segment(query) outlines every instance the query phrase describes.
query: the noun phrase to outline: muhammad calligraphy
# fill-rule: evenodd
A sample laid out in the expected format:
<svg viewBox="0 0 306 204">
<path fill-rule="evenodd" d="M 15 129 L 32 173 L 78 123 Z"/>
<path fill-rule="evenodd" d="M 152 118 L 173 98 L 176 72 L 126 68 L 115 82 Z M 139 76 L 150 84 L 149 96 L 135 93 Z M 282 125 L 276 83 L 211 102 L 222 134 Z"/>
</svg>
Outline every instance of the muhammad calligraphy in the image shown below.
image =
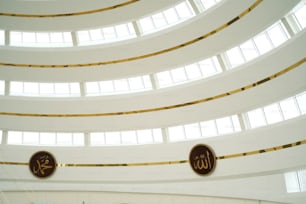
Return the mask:
<svg viewBox="0 0 306 204">
<path fill-rule="evenodd" d="M 33 175 L 39 178 L 45 178 L 51 176 L 54 172 L 56 168 L 56 163 L 55 158 L 48 152 L 44 151 L 40 151 L 36 153 L 31 157 L 29 164 L 30 171 L 31 171 Z"/>
<path fill-rule="evenodd" d="M 192 148 L 192 149 L 189 156 L 189 162 L 192 168 L 197 174 L 202 175 L 206 175 L 210 173 L 214 170 L 216 162 L 216 158 L 213 152 L 208 146 L 201 144 L 199 144 Z"/>
</svg>

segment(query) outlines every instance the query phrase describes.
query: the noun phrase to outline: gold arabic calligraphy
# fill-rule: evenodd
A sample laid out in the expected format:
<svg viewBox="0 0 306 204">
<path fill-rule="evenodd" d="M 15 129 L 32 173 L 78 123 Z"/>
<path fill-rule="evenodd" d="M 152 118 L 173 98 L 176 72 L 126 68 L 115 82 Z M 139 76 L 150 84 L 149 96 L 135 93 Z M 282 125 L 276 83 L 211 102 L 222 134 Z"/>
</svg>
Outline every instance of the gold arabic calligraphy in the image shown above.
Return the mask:
<svg viewBox="0 0 306 204">
<path fill-rule="evenodd" d="M 43 178 L 50 176 L 55 170 L 56 168 L 56 162 L 54 157 L 49 152 L 43 151 L 38 151 L 40 152 L 36 152 L 31 158 L 29 163 L 29 167 L 31 171 L 36 177 Z"/>
<path fill-rule="evenodd" d="M 209 151 L 206 151 L 206 155 L 205 153 L 201 154 L 200 155 L 195 157 L 194 159 L 193 166 L 195 170 L 210 169 L 212 169 L 212 167 L 210 159 L 210 155 Z"/>
<path fill-rule="evenodd" d="M 202 144 L 197 144 L 199 145 L 194 146 L 191 151 L 189 157 L 189 162 L 192 168 L 197 174 L 202 175 L 206 175 L 212 172 L 214 169 L 216 162 L 216 158 L 213 151 L 206 145 Z"/>
<path fill-rule="evenodd" d="M 33 170 L 34 174 L 38 174 L 45 175 L 45 170 L 50 169 L 54 168 L 53 167 L 52 165 L 48 165 L 50 162 L 49 157 L 48 155 L 44 155 L 39 158 L 39 160 L 36 160 L 36 164 L 38 165 L 33 166 Z"/>
</svg>

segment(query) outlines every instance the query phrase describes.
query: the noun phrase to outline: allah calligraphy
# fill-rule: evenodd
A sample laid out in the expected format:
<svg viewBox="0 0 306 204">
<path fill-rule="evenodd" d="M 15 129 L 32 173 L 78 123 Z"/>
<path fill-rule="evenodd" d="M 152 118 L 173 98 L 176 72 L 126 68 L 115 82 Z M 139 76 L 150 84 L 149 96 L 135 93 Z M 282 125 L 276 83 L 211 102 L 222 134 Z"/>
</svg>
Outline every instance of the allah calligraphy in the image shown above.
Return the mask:
<svg viewBox="0 0 306 204">
<path fill-rule="evenodd" d="M 202 175 L 206 175 L 210 173 L 214 170 L 216 162 L 216 158 L 213 152 L 208 146 L 201 144 L 194 146 L 191 151 L 189 157 L 189 162 L 192 168 L 197 174 Z"/>
<path fill-rule="evenodd" d="M 40 152 L 36 152 L 31 158 L 29 164 L 30 171 L 31 171 L 33 175 L 39 178 L 45 178 L 51 176 L 54 172 L 56 168 L 56 163 L 55 159 L 49 152 L 43 151 L 38 151 Z"/>
</svg>

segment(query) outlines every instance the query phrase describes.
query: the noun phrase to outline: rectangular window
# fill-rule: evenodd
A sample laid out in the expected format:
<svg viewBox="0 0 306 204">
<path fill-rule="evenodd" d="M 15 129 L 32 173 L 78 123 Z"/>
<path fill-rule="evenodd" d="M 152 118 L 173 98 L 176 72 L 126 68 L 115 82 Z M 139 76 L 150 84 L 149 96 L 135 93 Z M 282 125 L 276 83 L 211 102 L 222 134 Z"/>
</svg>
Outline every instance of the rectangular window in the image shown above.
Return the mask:
<svg viewBox="0 0 306 204">
<path fill-rule="evenodd" d="M 159 87 L 162 87 L 160 88 L 170 86 L 172 83 L 172 79 L 170 73 L 170 71 L 166 71 L 162 72 L 157 73 L 157 76 L 156 74 L 158 81 Z"/>
<path fill-rule="evenodd" d="M 213 57 L 211 58 L 210 58 L 203 60 L 199 62 L 198 63 L 199 66 L 201 70 L 201 72 L 204 77 L 208 77 L 216 74 L 221 72 L 221 67 L 218 61 L 217 57 Z"/>
<path fill-rule="evenodd" d="M 26 145 L 38 145 L 40 143 L 39 138 L 39 133 L 37 132 L 23 132 L 23 144 Z"/>
<path fill-rule="evenodd" d="M 5 93 L 5 81 L 1 81 L 0 79 L 0 95 L 4 95 Z"/>
<path fill-rule="evenodd" d="M 103 31 L 105 40 L 115 40 L 113 39 L 117 38 L 116 33 L 114 27 L 105 27 L 107 28 L 103 28 Z"/>
<path fill-rule="evenodd" d="M 186 138 L 190 139 L 199 138 L 201 137 L 201 130 L 199 124 L 200 123 L 192 123 L 194 124 L 190 124 L 184 125 L 185 130 L 186 134 Z"/>
<path fill-rule="evenodd" d="M 167 23 L 165 17 L 162 13 L 158 13 L 154 15 L 152 15 L 152 18 L 151 16 L 153 23 L 154 21 L 154 26 L 157 28 L 162 27 L 167 25 Z"/>
<path fill-rule="evenodd" d="M 133 145 L 133 144 L 137 144 L 137 138 L 136 131 L 123 131 L 122 133 L 121 131 L 122 143 L 122 144 Z"/>
<path fill-rule="evenodd" d="M 168 128 L 169 138 L 170 141 L 177 141 L 184 140 L 185 138 L 185 134 L 184 127 L 182 126 L 176 126 L 174 127 L 170 127 Z"/>
<path fill-rule="evenodd" d="M 260 108 L 258 109 L 257 109 L 247 112 L 247 114 L 250 124 L 251 128 L 254 128 L 266 125 L 266 121 L 264 113 L 262 109 Z"/>
<path fill-rule="evenodd" d="M 288 193 L 305 192 L 306 192 L 306 170 L 298 170 L 300 171 L 296 171 L 285 173 L 284 175 L 285 179 L 286 187 Z"/>
<path fill-rule="evenodd" d="M 107 145 L 120 145 L 121 143 L 121 137 L 120 132 L 106 132 L 105 135 L 105 140 Z"/>
<path fill-rule="evenodd" d="M 280 45 L 286 41 L 288 40 L 288 36 L 284 29 L 282 24 L 279 22 L 275 24 L 268 29 L 267 32 L 272 42 L 274 47 L 276 47 Z"/>
<path fill-rule="evenodd" d="M 107 144 L 105 142 L 105 137 L 103 132 L 96 132 L 94 133 L 90 133 L 90 144 L 94 146 L 95 145 L 103 145 Z"/>
<path fill-rule="evenodd" d="M 39 95 L 39 85 L 38 83 L 30 82 L 24 82 L 24 94 L 27 95 Z"/>
<path fill-rule="evenodd" d="M 174 8 L 170 8 L 163 12 L 165 16 L 168 23 L 168 24 L 172 24 L 178 21 L 179 19 L 179 18 Z"/>
<path fill-rule="evenodd" d="M 41 95 L 44 95 L 49 96 L 54 94 L 55 93 L 54 84 L 50 83 L 40 83 L 39 86 L 39 90 Z"/>
<path fill-rule="evenodd" d="M 11 81 L 10 84 L 10 94 L 13 95 L 23 95 L 23 84 L 24 83 L 20 82 Z"/>
<path fill-rule="evenodd" d="M 259 51 L 259 52 L 261 55 L 264 54 L 272 49 L 273 47 L 266 33 L 265 32 L 261 34 L 260 34 L 255 37 L 254 36 L 254 41 Z"/>
<path fill-rule="evenodd" d="M 186 73 L 184 68 L 177 68 L 175 69 L 174 69 L 170 71 L 172 76 L 173 82 L 176 83 L 180 83 L 186 81 L 187 79 Z"/>
<path fill-rule="evenodd" d="M 21 145 L 23 142 L 23 133 L 18 131 L 8 131 L 8 135 L 7 142 L 9 144 L 17 145 Z"/>
<path fill-rule="evenodd" d="M 188 1 L 185 1 L 181 3 L 176 6 L 175 7 L 176 11 L 178 14 L 180 19 L 187 19 L 194 15 L 193 11 Z"/>
<path fill-rule="evenodd" d="M 142 32 L 143 33 L 147 33 L 153 30 L 154 30 L 155 27 L 154 26 L 152 19 L 149 17 L 145 17 L 147 18 L 143 18 L 139 20 L 139 24 L 141 28 Z"/>
<path fill-rule="evenodd" d="M 202 77 L 202 74 L 200 69 L 197 63 L 196 63 L 189 65 L 185 66 L 185 70 L 187 74 L 188 79 L 192 80 L 193 79 L 197 79 Z"/>
<path fill-rule="evenodd" d="M 152 130 L 153 134 L 153 137 L 154 143 L 162 143 L 163 142 L 163 138 L 162 131 L 161 129 L 154 129 Z"/>
<path fill-rule="evenodd" d="M 298 176 L 296 172 L 289 172 L 284 175 L 285 177 L 286 186 L 288 194 L 289 193 L 300 192 L 300 188 L 298 178 Z"/>
<path fill-rule="evenodd" d="M 4 30 L 0 30 L 0 45 L 5 45 L 5 34 Z"/>
<path fill-rule="evenodd" d="M 297 105 L 297 104 L 294 98 L 292 97 L 293 98 L 289 98 L 280 102 L 280 106 L 285 119 L 285 120 L 290 119 L 296 117 L 300 115 L 299 112 Z"/>
<path fill-rule="evenodd" d="M 107 93 L 111 93 L 115 91 L 113 81 L 101 81 L 100 83 L 99 81 L 100 89 L 100 93 L 105 93 L 103 94 Z"/>
<path fill-rule="evenodd" d="M 152 131 L 148 129 L 144 129 L 146 130 L 139 130 L 135 131 L 137 132 L 138 143 L 141 144 L 146 144 L 153 143 L 154 139 L 153 141 Z"/>
<path fill-rule="evenodd" d="M 271 124 L 279 122 L 283 120 L 282 115 L 280 111 L 280 109 L 279 104 L 275 103 L 276 104 L 272 104 L 268 106 L 264 107 L 264 112 L 266 116 L 267 122 L 269 124 Z"/>
<path fill-rule="evenodd" d="M 294 15 L 296 18 L 298 23 L 301 28 L 301 30 L 306 27 L 306 5 L 304 2 L 304 5 L 294 13 Z"/>
<path fill-rule="evenodd" d="M 56 145 L 56 135 L 55 133 L 51 133 L 43 132 L 44 133 L 40 133 L 40 144 L 43 145 Z"/>
<path fill-rule="evenodd" d="M 10 45 L 17 46 L 21 44 L 22 44 L 22 33 L 20 32 L 11 31 L 10 34 Z"/>
<path fill-rule="evenodd" d="M 129 89 L 128 81 L 125 79 L 121 79 L 119 80 L 115 80 L 114 83 L 115 91 L 118 92 L 127 92 Z"/>
<path fill-rule="evenodd" d="M 299 108 L 301 112 L 301 114 L 305 114 L 306 112 L 306 92 L 302 93 L 296 96 L 296 98 Z"/>
<path fill-rule="evenodd" d="M 229 62 L 232 68 L 244 63 L 245 61 L 245 59 L 244 59 L 241 51 L 239 47 L 235 47 L 231 49 L 227 51 L 226 50 L 226 55 Z"/>
<path fill-rule="evenodd" d="M 100 91 L 99 82 L 86 82 L 85 86 L 86 88 L 86 94 L 89 95 L 96 95 L 100 93 Z"/>
<path fill-rule="evenodd" d="M 84 134 L 82 133 L 72 133 L 72 137 L 73 137 L 72 145 L 77 146 L 83 146 L 84 144 Z"/>
<path fill-rule="evenodd" d="M 214 120 L 210 120 L 210 121 L 201 122 L 200 125 L 203 138 L 204 137 L 209 137 L 214 136 L 218 134 L 215 122 Z"/>
<path fill-rule="evenodd" d="M 102 30 L 100 29 L 96 29 L 92 30 L 89 30 L 90 36 L 90 38 L 92 41 L 103 40 L 104 38 L 102 34 Z"/>
<path fill-rule="evenodd" d="M 58 96 L 64 96 L 69 95 L 70 91 L 69 88 L 69 84 L 67 83 L 56 83 L 55 86 L 55 91 Z"/>
<path fill-rule="evenodd" d="M 72 140 L 72 134 L 70 133 L 57 133 L 56 135 L 57 145 L 68 146 L 72 145 L 73 141 Z"/>
<path fill-rule="evenodd" d="M 234 130 L 232 122 L 230 117 L 226 117 L 222 118 L 216 119 L 216 122 L 218 130 L 218 134 L 226 134 L 234 132 Z"/>
<path fill-rule="evenodd" d="M 259 54 L 257 48 L 256 50 L 255 44 L 253 40 L 250 40 L 240 45 L 240 48 L 242 52 L 244 57 L 246 60 L 247 61 L 251 60 L 257 57 L 258 57 Z"/>
</svg>

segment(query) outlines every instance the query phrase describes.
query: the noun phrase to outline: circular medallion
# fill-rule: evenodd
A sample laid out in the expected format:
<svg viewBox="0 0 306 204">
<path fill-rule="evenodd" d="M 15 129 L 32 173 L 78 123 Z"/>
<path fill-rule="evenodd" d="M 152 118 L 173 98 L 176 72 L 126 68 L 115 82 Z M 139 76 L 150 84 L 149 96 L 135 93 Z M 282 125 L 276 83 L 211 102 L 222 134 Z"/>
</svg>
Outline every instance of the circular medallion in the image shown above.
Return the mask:
<svg viewBox="0 0 306 204">
<path fill-rule="evenodd" d="M 56 161 L 52 154 L 46 151 L 38 151 L 40 152 L 36 152 L 31 158 L 29 164 L 30 171 L 31 171 L 33 175 L 39 178 L 45 178 L 51 176 L 54 172 L 56 168 Z"/>
<path fill-rule="evenodd" d="M 207 175 L 211 173 L 214 170 L 216 162 L 216 158 L 214 153 L 208 146 L 203 144 L 199 144 L 199 145 L 194 146 L 191 151 L 189 157 L 189 162 L 192 168 L 197 174 L 202 175 Z"/>
</svg>

